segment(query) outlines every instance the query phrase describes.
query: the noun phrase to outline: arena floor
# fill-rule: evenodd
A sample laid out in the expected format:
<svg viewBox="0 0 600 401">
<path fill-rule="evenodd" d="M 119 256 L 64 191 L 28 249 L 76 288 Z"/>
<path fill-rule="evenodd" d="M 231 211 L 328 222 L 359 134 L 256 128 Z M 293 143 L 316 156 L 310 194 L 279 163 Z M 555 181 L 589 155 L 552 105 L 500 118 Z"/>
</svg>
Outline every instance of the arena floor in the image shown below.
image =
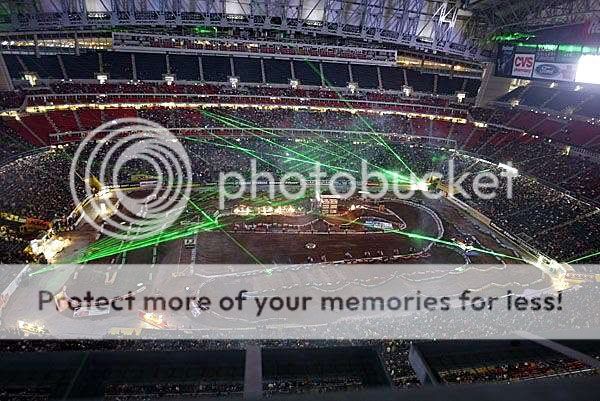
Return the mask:
<svg viewBox="0 0 600 401">
<path fill-rule="evenodd" d="M 456 296 L 466 289 L 488 295 L 502 295 L 508 288 L 517 293 L 542 290 L 551 286 L 550 279 L 535 267 L 506 258 L 446 245 L 456 241 L 512 257 L 520 256 L 516 246 L 469 217 L 445 200 L 416 199 L 415 202 L 385 201 L 385 213 L 372 208 L 363 212 L 369 216 L 378 215 L 408 232 L 414 232 L 430 238 L 440 238 L 445 244 L 391 233 L 376 232 L 357 227 L 341 230 L 333 224 L 331 231 L 319 231 L 324 221 L 302 218 L 303 229 L 293 233 L 292 229 L 268 232 L 229 225 L 225 228 L 210 232 L 200 232 L 195 237 L 195 245 L 191 246 L 183 238 L 113 255 L 93 262 L 106 265 L 65 266 L 31 277 L 29 282 L 19 288 L 4 311 L 3 318 L 11 326 L 19 320 L 35 322 L 64 337 L 101 337 L 113 328 L 159 328 L 140 319 L 136 310 L 94 318 L 73 318 L 72 312 L 54 313 L 41 312 L 36 309 L 37 291 L 42 288 L 56 293 L 63 289 L 71 296 L 82 296 L 91 289 L 111 299 L 135 290 L 145 294 L 165 294 L 180 296 L 237 292 L 241 285 L 253 295 L 272 296 L 301 296 L 309 291 L 343 295 L 354 290 L 373 295 L 392 294 L 401 296 L 419 293 L 434 296 Z M 247 316 L 233 314 L 226 317 L 211 311 L 196 319 L 188 312 L 165 312 L 163 318 L 171 329 L 185 329 L 196 335 L 209 336 L 217 331 L 240 330 L 262 325 L 290 324 L 289 320 L 270 316 L 249 320 Z M 85 238 L 90 239 L 93 234 L 86 225 L 72 235 L 74 245 L 79 251 Z M 298 323 L 310 317 L 298 316 Z M 343 313 L 336 318 L 344 319 Z M 184 215 L 189 220 L 194 216 Z"/>
</svg>

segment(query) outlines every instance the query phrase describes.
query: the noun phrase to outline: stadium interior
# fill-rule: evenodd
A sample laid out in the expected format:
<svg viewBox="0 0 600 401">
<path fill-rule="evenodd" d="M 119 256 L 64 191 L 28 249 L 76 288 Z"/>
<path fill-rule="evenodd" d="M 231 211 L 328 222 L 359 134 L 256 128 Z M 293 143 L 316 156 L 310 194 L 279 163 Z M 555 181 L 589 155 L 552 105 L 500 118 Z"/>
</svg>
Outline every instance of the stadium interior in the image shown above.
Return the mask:
<svg viewBox="0 0 600 401">
<path fill-rule="evenodd" d="M 329 399 L 461 400 L 465 399 L 596 400 L 600 363 L 600 157 L 600 1 L 560 0 L 243 0 L 0 0 L 0 400 Z M 134 296 L 220 296 L 241 291 L 229 315 L 199 302 L 186 310 L 131 306 Z M 298 312 L 288 299 L 306 296 L 339 296 L 341 307 L 334 314 Z M 405 310 L 356 315 L 349 301 L 401 296 Z M 470 318 L 457 306 L 469 294 L 490 297 L 485 319 Z M 98 291 L 113 303 L 131 301 L 128 311 L 110 310 L 97 301 L 80 301 L 89 290 Z M 240 306 L 264 298 L 272 310 L 249 316 Z M 287 316 L 273 302 L 287 296 Z M 492 309 L 492 298 L 508 305 L 508 310 Z M 532 313 L 515 313 L 521 300 Z"/>
</svg>

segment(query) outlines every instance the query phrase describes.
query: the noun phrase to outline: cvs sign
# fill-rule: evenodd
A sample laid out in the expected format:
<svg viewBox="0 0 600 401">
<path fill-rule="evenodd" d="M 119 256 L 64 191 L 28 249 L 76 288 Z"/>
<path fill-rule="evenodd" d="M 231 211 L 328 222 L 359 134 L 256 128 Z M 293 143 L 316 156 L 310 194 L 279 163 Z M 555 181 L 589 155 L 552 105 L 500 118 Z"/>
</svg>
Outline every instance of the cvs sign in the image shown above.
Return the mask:
<svg viewBox="0 0 600 401">
<path fill-rule="evenodd" d="M 535 54 L 515 54 L 513 64 L 512 75 L 514 76 L 530 78 L 532 75 L 535 63 Z"/>
</svg>

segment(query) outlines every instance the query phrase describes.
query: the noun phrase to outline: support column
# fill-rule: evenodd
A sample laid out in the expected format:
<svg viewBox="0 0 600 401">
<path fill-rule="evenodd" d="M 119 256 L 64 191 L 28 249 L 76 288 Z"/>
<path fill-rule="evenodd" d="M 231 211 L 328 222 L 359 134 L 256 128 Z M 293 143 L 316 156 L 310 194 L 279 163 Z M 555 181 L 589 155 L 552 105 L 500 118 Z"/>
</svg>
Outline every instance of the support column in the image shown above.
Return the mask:
<svg viewBox="0 0 600 401">
<path fill-rule="evenodd" d="M 263 385 L 262 380 L 262 356 L 260 346 L 256 345 L 249 345 L 246 349 L 244 382 L 244 399 L 250 400 L 254 400 L 262 398 Z"/>
<path fill-rule="evenodd" d="M 34 50 L 36 58 L 38 58 L 40 57 L 39 48 L 38 35 L 36 34 L 34 34 Z"/>
<path fill-rule="evenodd" d="M 482 107 L 491 101 L 495 100 L 508 92 L 512 79 L 503 77 L 494 76 L 495 70 L 495 63 L 489 62 L 484 63 L 484 70 L 483 75 L 478 93 L 476 97 L 475 105 L 478 107 Z"/>
<path fill-rule="evenodd" d="M 135 81 L 139 78 L 137 78 L 137 73 L 136 62 L 134 53 L 131 53 L 132 72 L 133 76 L 133 80 Z"/>
<path fill-rule="evenodd" d="M 80 47 L 79 40 L 77 32 L 74 33 L 75 51 L 75 55 L 78 56 L 80 55 Z"/>
<path fill-rule="evenodd" d="M 58 60 L 63 76 L 64 79 L 69 79 L 64 63 L 60 54 L 57 54 L 56 56 Z"/>
<path fill-rule="evenodd" d="M 200 77 L 200 81 L 203 82 L 204 82 L 204 75 L 203 68 L 202 57 L 200 56 L 198 56 L 199 69 Z"/>
<path fill-rule="evenodd" d="M 321 79 L 321 85 L 322 87 L 326 87 L 327 86 L 325 80 L 325 79 L 323 71 L 322 64 L 323 63 L 319 62 L 319 68 Z"/>
<path fill-rule="evenodd" d="M 409 362 L 421 384 L 428 385 L 439 385 L 439 381 L 420 351 L 418 347 L 414 344 L 411 344 L 409 352 Z"/>
</svg>

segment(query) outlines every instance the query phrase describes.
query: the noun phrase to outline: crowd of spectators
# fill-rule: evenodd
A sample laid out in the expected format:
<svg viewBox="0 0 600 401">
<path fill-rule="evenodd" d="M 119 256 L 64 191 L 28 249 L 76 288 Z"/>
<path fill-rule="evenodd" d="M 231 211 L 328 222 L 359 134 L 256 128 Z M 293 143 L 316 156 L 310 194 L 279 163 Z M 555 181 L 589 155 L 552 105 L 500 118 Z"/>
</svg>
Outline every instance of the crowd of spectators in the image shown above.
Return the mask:
<svg viewBox="0 0 600 401">
<path fill-rule="evenodd" d="M 25 93 L 21 91 L 8 91 L 4 92 L 0 92 L 0 107 L 4 109 L 12 109 L 20 107 L 23 103 L 25 99 Z"/>
<path fill-rule="evenodd" d="M 460 193 L 456 196 L 491 219 L 493 223 L 553 258 L 562 261 L 569 261 L 592 251 L 600 245 L 595 234 L 599 230 L 596 218 L 599 209 L 594 205 L 571 196 L 560 190 L 549 186 L 537 179 L 522 175 L 513 178 L 511 185 L 502 168 L 459 155 L 453 158 L 459 174 L 470 173 L 462 186 L 466 192 L 466 196 Z M 481 199 L 473 192 L 473 185 L 476 175 L 479 171 L 489 171 L 499 178 L 499 187 L 495 191 L 497 195 L 489 199 Z"/>
<path fill-rule="evenodd" d="M 372 166 L 395 172 L 406 177 L 413 173 L 420 177 L 433 170 L 447 174 L 448 160 L 454 160 L 457 174 L 470 173 L 463 187 L 472 190 L 475 173 L 488 170 L 500 178 L 499 195 L 491 199 L 480 199 L 470 192 L 471 199 L 459 197 L 492 220 L 495 224 L 535 247 L 562 261 L 574 259 L 597 248 L 596 206 L 586 199 L 593 198 L 598 188 L 593 184 L 599 180 L 593 173 L 596 164 L 591 160 L 559 153 L 549 159 L 542 155 L 561 150 L 538 141 L 527 150 L 519 152 L 512 144 L 490 152 L 490 156 L 507 157 L 511 154 L 521 175 L 513 180 L 511 198 L 508 193 L 508 183 L 502 169 L 466 155 L 448 151 L 418 139 L 408 140 L 399 131 L 397 136 L 358 135 L 351 140 L 342 132 L 334 133 L 318 132 L 316 128 L 326 129 L 361 130 L 366 125 L 382 130 L 394 127 L 401 131 L 407 129 L 406 119 L 386 115 L 366 122 L 359 118 L 343 118 L 331 112 L 315 114 L 286 112 L 275 122 L 272 113 L 243 110 L 234 116 L 252 127 L 267 127 L 276 123 L 280 126 L 305 126 L 309 131 L 300 136 L 286 136 L 260 128 L 254 131 L 242 131 L 243 137 L 186 137 L 183 142 L 191 161 L 194 183 L 218 182 L 220 172 L 236 171 L 249 176 L 252 157 L 258 159 L 258 171 L 271 172 L 277 177 L 289 172 L 305 172 L 318 160 L 329 177 L 339 170 L 359 172 L 364 159 Z M 32 217 L 48 221 L 63 221 L 74 208 L 68 181 L 69 172 L 76 144 L 41 150 L 0 167 L 0 210 L 22 217 Z M 119 172 L 119 183 L 130 182 L 135 175 L 154 175 L 152 166 L 132 159 Z M 580 185 L 581 190 L 567 192 L 560 181 L 581 169 L 589 173 Z M 167 125 L 182 119 L 189 122 L 191 118 L 180 112 L 153 115 Z M 109 142 L 91 164 L 93 173 L 98 176 L 103 157 L 110 146 Z M 226 121 L 212 115 L 204 117 L 205 127 L 215 127 L 219 121 Z M 85 152 L 79 172 L 80 177 L 86 164 Z M 81 180 L 76 183 L 79 192 L 84 186 Z M 568 239 L 573 246 L 563 244 Z"/>
<path fill-rule="evenodd" d="M 509 362 L 499 365 L 483 366 L 445 371 L 440 375 L 444 383 L 449 384 L 467 384 L 480 383 L 515 382 L 523 380 L 545 379 L 570 376 L 595 375 L 599 373 L 596 369 L 591 368 L 579 361 L 559 358 L 535 361 L 529 361 Z"/>
<path fill-rule="evenodd" d="M 132 334 L 126 339 L 110 336 L 106 340 L 34 341 L 9 341 L 3 340 L 0 344 L 5 352 L 30 352 L 39 351 L 54 352 L 80 350 L 90 351 L 94 350 L 136 352 L 151 351 L 238 350 L 257 345 L 265 349 L 309 349 L 344 347 L 373 347 L 378 350 L 380 361 L 393 386 L 400 388 L 413 387 L 419 383 L 408 359 L 411 342 L 399 340 L 278 340 L 257 341 L 237 340 L 136 340 L 136 335 Z M 461 337 L 466 336 L 485 338 L 491 335 L 496 337 L 508 334 L 515 326 L 526 332 L 549 332 L 599 327 L 600 321 L 597 314 L 588 314 L 585 319 L 571 313 L 557 318 L 549 318 L 546 313 L 536 312 L 518 313 L 506 310 L 497 310 L 486 317 L 486 325 L 456 308 L 434 317 L 425 311 L 415 312 L 411 315 L 375 317 L 360 325 L 374 338 L 378 338 L 392 326 L 401 327 L 407 338 L 416 338 L 430 336 L 442 329 Z M 598 371 L 576 360 L 544 354 L 537 355 L 516 353 L 492 358 L 486 363 L 482 347 L 478 349 L 482 359 L 465 368 L 466 361 L 459 361 L 461 366 L 452 366 L 452 355 L 448 356 L 448 366 L 438 372 L 443 384 L 455 384 L 494 382 L 513 382 L 521 380 L 543 379 L 576 375 L 597 375 Z M 291 376 L 271 377 L 263 382 L 265 394 L 360 390 L 365 388 L 364 377 L 343 374 L 333 375 L 323 367 L 323 374 L 318 376 Z M 105 395 L 126 400 L 146 395 L 150 398 L 185 394 L 194 395 L 203 394 L 224 395 L 242 392 L 241 383 L 216 384 L 174 382 L 157 386 L 140 384 L 114 384 L 107 388 Z M 583 307 L 597 308 L 599 284 L 589 283 L 567 290 L 564 297 L 564 310 Z M 328 328 L 328 335 L 335 336 L 338 329 L 345 332 L 347 321 L 331 322 Z M 306 327 L 302 331 L 316 331 L 321 329 Z M 278 329 L 272 328 L 274 336 Z"/>
<path fill-rule="evenodd" d="M 108 384 L 105 389 L 105 394 L 104 399 L 108 401 L 124 401 L 165 399 L 174 398 L 202 398 L 225 397 L 241 397 L 243 390 L 243 383 L 228 382 L 228 383 L 203 382 L 193 381 L 194 382 L 176 383 L 169 383 L 153 384 L 155 383 L 141 384 L 130 383 L 122 384 Z"/>
<path fill-rule="evenodd" d="M 263 383 L 264 393 L 267 397 L 274 394 L 294 394 L 311 393 L 334 392 L 339 392 L 356 391 L 365 389 L 366 387 L 361 377 L 348 375 L 340 376 L 323 376 L 325 375 L 313 376 L 308 375 L 304 377 L 291 379 L 279 378 L 276 380 L 269 380 Z"/>
<path fill-rule="evenodd" d="M 61 149 L 46 149 L 34 154 L 18 159 L 0 167 L 0 210 L 25 218 L 31 217 L 49 221 L 66 217 L 73 209 L 68 180 L 71 158 Z"/>
<path fill-rule="evenodd" d="M 333 99 L 365 100 L 372 102 L 394 103 L 405 102 L 416 102 L 423 105 L 442 107 L 448 107 L 450 103 L 447 98 L 424 94 L 414 95 L 410 98 L 402 97 L 394 93 L 383 91 L 360 92 L 354 93 L 326 88 L 316 89 L 310 89 L 285 87 L 257 86 L 239 87 L 234 89 L 230 86 L 219 86 L 206 83 L 190 85 L 169 85 L 162 83 L 158 84 L 149 82 L 100 84 L 94 83 L 79 83 L 62 82 L 52 84 L 47 91 L 38 91 L 30 93 L 40 95 L 50 91 L 54 95 L 68 95 L 66 99 L 84 98 L 86 94 L 107 95 L 135 95 L 139 94 L 148 95 L 157 94 L 188 95 L 242 95 L 298 98 L 307 100 L 312 98 L 317 99 Z M 27 105 L 44 104 L 44 98 L 34 99 L 30 97 L 27 101 Z M 55 96 L 50 96 L 54 103 Z M 459 105 L 453 103 L 453 107 Z M 24 95 L 21 100 L 25 99 Z"/>
<path fill-rule="evenodd" d="M 7 230 L 5 225 L 4 228 L 0 233 L 0 263 L 11 264 L 24 263 L 29 261 L 31 259 L 23 252 L 29 243 L 22 236 L 15 232 Z"/>
<path fill-rule="evenodd" d="M 1 122 L 0 123 L 0 165 L 17 156 L 33 149 L 33 146 L 24 140 L 11 129 Z"/>
</svg>

